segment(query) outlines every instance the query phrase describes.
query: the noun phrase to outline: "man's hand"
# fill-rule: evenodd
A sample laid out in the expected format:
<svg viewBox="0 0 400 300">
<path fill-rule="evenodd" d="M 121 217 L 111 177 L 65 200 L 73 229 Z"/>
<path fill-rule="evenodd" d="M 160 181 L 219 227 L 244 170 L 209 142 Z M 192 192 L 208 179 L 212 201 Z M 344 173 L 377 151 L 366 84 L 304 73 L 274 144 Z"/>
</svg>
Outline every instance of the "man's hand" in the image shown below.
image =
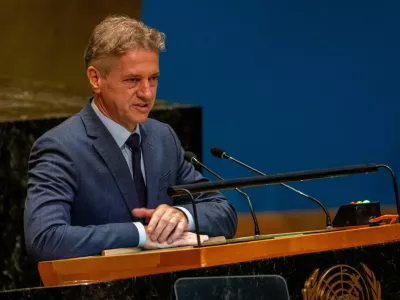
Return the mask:
<svg viewBox="0 0 400 300">
<path fill-rule="evenodd" d="M 133 215 L 138 218 L 145 218 L 150 220 L 146 230 L 147 231 L 148 239 L 150 239 L 154 242 L 164 243 L 166 240 L 168 244 L 170 244 L 179 239 L 184 232 L 188 229 L 188 221 L 186 216 L 184 212 L 180 210 L 165 204 L 162 204 L 155 209 L 139 208 L 132 211 Z"/>
<path fill-rule="evenodd" d="M 147 236 L 146 243 L 144 247 L 144 249 L 150 250 L 151 249 L 159 249 L 176 247 L 187 246 L 196 246 L 197 244 L 197 237 L 195 233 L 188 232 L 184 232 L 180 237 L 173 242 L 172 243 L 153 241 Z M 200 235 L 200 242 L 202 243 L 208 240 L 210 238 L 206 235 Z"/>
</svg>

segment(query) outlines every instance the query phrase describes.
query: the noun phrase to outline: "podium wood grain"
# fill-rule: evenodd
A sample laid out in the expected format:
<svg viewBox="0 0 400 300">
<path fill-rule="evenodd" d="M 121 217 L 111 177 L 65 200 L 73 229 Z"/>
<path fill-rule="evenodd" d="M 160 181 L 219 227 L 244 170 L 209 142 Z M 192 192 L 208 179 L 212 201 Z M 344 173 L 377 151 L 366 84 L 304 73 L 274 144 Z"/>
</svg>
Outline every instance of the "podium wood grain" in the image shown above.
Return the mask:
<svg viewBox="0 0 400 300">
<path fill-rule="evenodd" d="M 177 271 L 191 269 L 195 269 L 220 265 L 279 257 L 318 252 L 399 241 L 400 237 L 400 223 L 391 225 L 383 225 L 376 227 L 364 227 L 350 228 L 328 232 L 297 234 L 293 236 L 282 236 L 278 238 L 229 243 L 224 244 L 201 247 L 168 249 L 153 251 L 144 251 L 132 254 L 105 256 L 95 256 L 61 260 L 44 262 L 39 263 L 39 270 L 44 286 L 70 285 L 85 282 L 93 282 L 104 281 Z"/>
</svg>

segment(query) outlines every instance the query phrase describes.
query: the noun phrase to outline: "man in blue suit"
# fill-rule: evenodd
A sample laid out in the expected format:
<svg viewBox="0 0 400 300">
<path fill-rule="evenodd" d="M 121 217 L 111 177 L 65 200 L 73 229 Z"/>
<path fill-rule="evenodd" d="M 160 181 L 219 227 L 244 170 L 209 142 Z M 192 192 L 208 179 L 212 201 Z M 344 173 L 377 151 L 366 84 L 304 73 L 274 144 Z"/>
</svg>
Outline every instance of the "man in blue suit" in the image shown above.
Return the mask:
<svg viewBox="0 0 400 300">
<path fill-rule="evenodd" d="M 178 202 L 167 195 L 167 186 L 198 182 L 207 180 L 183 158 L 183 150 L 175 133 L 169 125 L 147 118 L 155 103 L 159 72 L 159 52 L 164 50 L 164 34 L 128 17 L 115 16 L 107 18 L 94 28 L 85 53 L 87 75 L 94 94 L 82 111 L 46 133 L 34 143 L 29 160 L 29 172 L 28 191 L 24 219 L 26 245 L 29 253 L 38 260 L 50 260 L 101 254 L 102 250 L 107 249 L 139 246 L 150 249 L 190 245 L 196 244 L 192 206 L 186 198 Z M 202 242 L 209 236 L 233 237 L 237 227 L 237 217 L 234 207 L 219 193 L 205 193 L 197 196 L 196 201 Z"/>
</svg>

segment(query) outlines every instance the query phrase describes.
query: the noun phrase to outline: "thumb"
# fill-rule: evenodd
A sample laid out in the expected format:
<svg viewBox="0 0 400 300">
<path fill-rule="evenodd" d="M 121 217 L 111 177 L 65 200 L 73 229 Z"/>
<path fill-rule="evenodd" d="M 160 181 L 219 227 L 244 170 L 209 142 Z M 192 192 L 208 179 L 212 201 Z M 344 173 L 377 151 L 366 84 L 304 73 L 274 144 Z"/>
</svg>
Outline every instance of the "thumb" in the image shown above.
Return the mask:
<svg viewBox="0 0 400 300">
<path fill-rule="evenodd" d="M 136 208 L 132 210 L 132 214 L 136 217 L 139 218 L 145 218 L 150 219 L 152 216 L 155 210 L 155 209 L 140 208 Z"/>
</svg>

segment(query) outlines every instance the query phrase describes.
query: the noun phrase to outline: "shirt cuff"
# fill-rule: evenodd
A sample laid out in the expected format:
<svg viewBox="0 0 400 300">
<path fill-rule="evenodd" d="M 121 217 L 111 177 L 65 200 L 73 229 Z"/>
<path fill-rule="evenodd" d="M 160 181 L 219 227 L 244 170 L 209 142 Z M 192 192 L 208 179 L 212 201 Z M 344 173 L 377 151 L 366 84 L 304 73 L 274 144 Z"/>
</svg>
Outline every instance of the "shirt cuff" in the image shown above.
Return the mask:
<svg viewBox="0 0 400 300">
<path fill-rule="evenodd" d="M 139 234 L 139 240 L 138 247 L 143 247 L 146 243 L 146 232 L 143 224 L 139 222 L 133 222 L 133 224 L 137 227 Z"/>
<path fill-rule="evenodd" d="M 192 231 L 191 232 L 195 231 L 195 226 L 194 219 L 190 212 L 185 208 L 180 206 L 173 206 L 176 208 L 180 210 L 185 213 L 186 216 L 188 220 L 188 231 Z"/>
</svg>

